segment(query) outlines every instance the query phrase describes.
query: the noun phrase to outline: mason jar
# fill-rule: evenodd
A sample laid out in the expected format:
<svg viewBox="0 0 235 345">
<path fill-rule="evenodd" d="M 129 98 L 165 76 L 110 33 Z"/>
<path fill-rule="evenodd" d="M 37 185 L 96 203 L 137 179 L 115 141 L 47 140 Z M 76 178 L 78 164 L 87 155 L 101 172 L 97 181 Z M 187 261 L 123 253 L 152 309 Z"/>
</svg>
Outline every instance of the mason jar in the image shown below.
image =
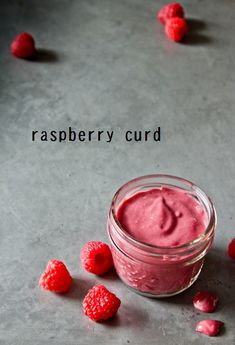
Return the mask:
<svg viewBox="0 0 235 345">
<path fill-rule="evenodd" d="M 188 288 L 195 282 L 199 275 L 203 265 L 205 256 L 211 247 L 213 241 L 216 224 L 216 212 L 213 204 L 210 198 L 198 187 L 193 183 L 182 178 L 168 175 L 156 175 L 158 174 L 139 177 L 128 182 L 121 187 L 116 193 L 113 198 L 108 216 L 107 226 L 107 230 L 111 244 L 112 255 L 115 268 L 118 275 L 125 284 L 136 292 L 149 297 L 165 297 L 177 294 Z M 122 203 L 137 193 L 155 189 L 165 188 L 163 187 L 177 189 L 183 191 L 196 200 L 205 212 L 207 221 L 205 231 L 198 237 L 188 243 L 174 247 L 160 247 L 142 242 L 130 235 L 121 225 L 117 217 L 117 211 Z"/>
</svg>

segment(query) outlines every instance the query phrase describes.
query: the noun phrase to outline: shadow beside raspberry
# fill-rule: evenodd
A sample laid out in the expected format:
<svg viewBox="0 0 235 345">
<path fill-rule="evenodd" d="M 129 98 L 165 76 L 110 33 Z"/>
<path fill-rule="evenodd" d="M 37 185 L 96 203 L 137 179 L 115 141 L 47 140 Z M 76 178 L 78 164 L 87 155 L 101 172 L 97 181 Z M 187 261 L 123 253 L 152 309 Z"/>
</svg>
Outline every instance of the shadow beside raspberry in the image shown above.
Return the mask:
<svg viewBox="0 0 235 345">
<path fill-rule="evenodd" d="M 63 298 L 75 300 L 82 301 L 87 293 L 95 284 L 96 283 L 92 280 L 79 278 L 73 276 L 72 284 L 68 292 L 61 294 L 58 295 L 58 296 Z"/>
<path fill-rule="evenodd" d="M 55 51 L 47 49 L 37 49 L 37 52 L 35 56 L 32 60 L 36 62 L 47 63 L 54 63 L 58 61 L 59 59 L 58 55 Z"/>
<path fill-rule="evenodd" d="M 109 271 L 104 274 L 99 276 L 99 280 L 110 281 L 114 281 L 119 280 L 119 278 L 113 266 Z"/>
<path fill-rule="evenodd" d="M 188 17 L 187 22 L 191 31 L 198 31 L 203 30 L 207 28 L 207 23 L 205 21 L 198 19 L 193 18 L 189 18 Z"/>
<path fill-rule="evenodd" d="M 204 45 L 211 44 L 213 41 L 213 39 L 204 33 L 198 32 L 204 30 L 208 27 L 207 26 L 206 22 L 203 21 L 198 19 L 192 18 L 188 18 L 187 21 L 189 27 L 189 31 L 187 35 L 185 37 L 182 43 L 188 45 Z"/>
<path fill-rule="evenodd" d="M 207 45 L 212 43 L 214 41 L 209 36 L 192 32 L 193 33 L 190 33 L 186 36 L 185 37 L 183 42 L 181 43 L 188 45 Z"/>
<path fill-rule="evenodd" d="M 137 308 L 137 307 L 130 303 L 129 304 L 127 299 L 121 305 L 118 312 L 115 316 L 104 322 L 98 322 L 105 327 L 120 327 L 129 329 L 132 328 L 142 329 L 148 322 L 148 315 L 145 310 Z"/>
</svg>

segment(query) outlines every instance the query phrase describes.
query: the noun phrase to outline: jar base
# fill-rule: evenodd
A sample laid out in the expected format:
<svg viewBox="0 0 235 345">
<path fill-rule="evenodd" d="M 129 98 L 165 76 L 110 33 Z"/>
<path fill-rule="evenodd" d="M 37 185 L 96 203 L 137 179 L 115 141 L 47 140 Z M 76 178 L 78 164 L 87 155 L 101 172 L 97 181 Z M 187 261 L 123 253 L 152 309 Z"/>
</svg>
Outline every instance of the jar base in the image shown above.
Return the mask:
<svg viewBox="0 0 235 345">
<path fill-rule="evenodd" d="M 177 291 L 165 294 L 154 294 L 146 292 L 141 291 L 132 287 L 126 283 L 121 279 L 124 284 L 132 291 L 142 296 L 150 298 L 165 298 L 174 296 L 179 294 L 183 292 L 192 286 L 196 281 L 201 271 L 202 267 L 201 268 L 196 276 L 191 280 L 189 285 L 188 285 L 182 289 Z"/>
</svg>

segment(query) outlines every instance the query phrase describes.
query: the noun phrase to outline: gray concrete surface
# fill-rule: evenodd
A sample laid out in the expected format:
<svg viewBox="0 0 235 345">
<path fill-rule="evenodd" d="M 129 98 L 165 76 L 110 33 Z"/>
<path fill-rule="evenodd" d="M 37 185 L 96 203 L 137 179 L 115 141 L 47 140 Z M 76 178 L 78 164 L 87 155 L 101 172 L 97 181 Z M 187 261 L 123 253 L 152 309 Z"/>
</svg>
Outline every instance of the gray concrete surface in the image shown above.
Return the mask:
<svg viewBox="0 0 235 345">
<path fill-rule="evenodd" d="M 235 5 L 233 0 L 183 1 L 192 32 L 184 44 L 175 44 L 167 40 L 160 25 L 155 22 L 155 13 L 166 1 L 142 0 L 86 0 L 16 1 L 1 0 L 0 7 L 0 170 L 0 224 L 0 345 L 83 344 L 154 344 L 175 345 L 222 344 L 231 345 L 235 343 L 234 319 L 235 297 L 235 263 L 228 259 L 225 250 L 230 237 L 235 237 L 234 211 L 235 93 Z M 137 295 L 127 289 L 112 272 L 102 279 L 85 273 L 80 267 L 79 252 L 83 243 L 92 239 L 107 240 L 105 229 L 106 217 L 112 196 L 118 187 L 131 178 L 145 174 L 162 172 L 182 176 L 195 182 L 213 198 L 218 214 L 218 223 L 216 241 L 198 281 L 190 290 L 176 297 L 163 300 L 152 300 Z M 122 299 L 122 305 L 116 318 L 105 324 L 96 324 L 81 314 L 81 301 L 87 289 L 97 282 L 102 282 Z M 217 291 L 221 299 L 218 311 L 208 317 L 224 320 L 226 327 L 221 337 L 211 339 L 194 332 L 196 322 L 208 316 L 200 314 L 192 308 L 191 299 L 196 290 L 204 288 Z M 98 142 L 85 143 L 31 142 L 31 130 L 67 129 L 70 125 L 76 129 L 114 130 L 116 136 L 112 143 Z M 66 263 L 75 280 L 71 292 L 64 296 L 58 296 L 38 289 L 38 279 L 49 258 L 61 259 Z M 37 60 L 32 62 L 13 58 L 8 51 L 11 40 L 21 31 L 28 31 L 33 34 L 41 51 Z M 124 131 L 130 129 L 153 129 L 161 125 L 162 135 L 161 142 L 126 143 L 122 137 Z"/>
</svg>

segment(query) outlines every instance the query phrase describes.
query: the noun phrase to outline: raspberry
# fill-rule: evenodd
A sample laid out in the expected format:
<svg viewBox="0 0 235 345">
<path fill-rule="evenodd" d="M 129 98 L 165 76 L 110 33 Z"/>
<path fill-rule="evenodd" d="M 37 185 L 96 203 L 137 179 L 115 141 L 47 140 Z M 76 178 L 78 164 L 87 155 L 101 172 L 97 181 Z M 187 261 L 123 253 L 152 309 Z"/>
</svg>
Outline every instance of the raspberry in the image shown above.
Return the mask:
<svg viewBox="0 0 235 345">
<path fill-rule="evenodd" d="M 25 59 L 30 58 L 34 56 L 36 52 L 34 39 L 33 38 L 29 33 L 22 33 L 17 36 L 16 37 L 11 44 L 10 49 L 12 54 L 17 57 L 19 58 L 23 58 Z"/>
<path fill-rule="evenodd" d="M 193 301 L 194 307 L 199 310 L 203 312 L 209 313 L 214 311 L 216 309 L 218 302 L 219 298 L 215 294 L 205 291 L 201 292 L 199 292 L 194 296 Z"/>
<path fill-rule="evenodd" d="M 85 244 L 82 249 L 81 252 L 80 256 L 82 264 L 85 270 L 92 273 L 99 275 L 101 275 L 106 272 L 111 268 L 113 264 L 112 255 L 109 247 L 106 243 L 94 241 L 90 241 Z"/>
<path fill-rule="evenodd" d="M 63 262 L 56 260 L 50 260 L 47 265 L 45 271 L 43 272 L 39 281 L 39 285 L 43 288 L 56 293 L 66 292 L 70 287 L 72 280 L 71 276 Z"/>
<path fill-rule="evenodd" d="M 105 286 L 101 285 L 95 285 L 88 293 L 85 297 L 83 303 L 83 308 L 84 314 L 88 316 L 91 320 L 97 321 L 106 320 L 112 317 L 116 314 L 121 303 L 120 299 L 108 290 Z"/>
<path fill-rule="evenodd" d="M 184 10 L 180 3 L 171 3 L 160 9 L 160 10 L 158 13 L 158 18 L 161 24 L 164 25 L 166 24 L 167 20 L 171 18 L 176 17 L 184 18 Z"/>
<path fill-rule="evenodd" d="M 210 336 L 215 336 L 219 334 L 221 328 L 224 324 L 224 323 L 218 320 L 203 320 L 198 323 L 196 327 L 196 331 L 204 334 Z"/>
<path fill-rule="evenodd" d="M 233 238 L 229 244 L 228 247 L 227 251 L 229 256 L 233 259 L 235 259 L 235 238 Z"/>
<path fill-rule="evenodd" d="M 185 35 L 188 31 L 188 26 L 186 20 L 182 18 L 176 17 L 175 17 L 168 20 L 167 21 L 165 28 L 165 32 L 169 39 L 177 42 L 181 41 Z"/>
</svg>

